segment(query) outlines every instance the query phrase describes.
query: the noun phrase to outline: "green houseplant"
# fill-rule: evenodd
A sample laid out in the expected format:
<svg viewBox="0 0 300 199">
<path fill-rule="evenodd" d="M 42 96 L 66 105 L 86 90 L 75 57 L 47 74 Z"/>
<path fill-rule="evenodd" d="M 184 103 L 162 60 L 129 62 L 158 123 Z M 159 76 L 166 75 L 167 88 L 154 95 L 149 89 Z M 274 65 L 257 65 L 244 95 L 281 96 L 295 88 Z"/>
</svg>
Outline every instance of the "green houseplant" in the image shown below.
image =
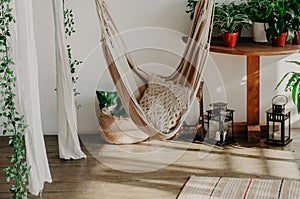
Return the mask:
<svg viewBox="0 0 300 199">
<path fill-rule="evenodd" d="M 96 110 L 98 119 L 100 131 L 99 132 L 102 138 L 107 142 L 113 144 L 128 144 L 137 143 L 148 139 L 148 135 L 143 133 L 135 124 L 131 119 L 127 113 L 116 91 L 104 91 L 98 90 L 100 91 L 96 91 L 97 98 L 99 103 L 99 109 Z M 99 112 L 97 110 L 101 110 Z"/>
<path fill-rule="evenodd" d="M 289 0 L 287 4 L 288 8 L 289 8 L 288 11 L 287 11 L 290 16 L 290 26 L 294 31 L 294 33 L 293 44 L 298 45 L 300 45 L 300 1 L 298 0 Z"/>
<path fill-rule="evenodd" d="M 190 19 L 192 20 L 194 16 L 194 12 L 195 10 L 196 4 L 198 0 L 187 0 L 187 8 L 186 13 L 189 13 L 190 15 Z"/>
<path fill-rule="evenodd" d="M 265 30 L 267 26 L 268 17 L 270 14 L 271 8 L 269 5 L 271 4 L 272 0 L 250 0 L 246 3 L 246 7 L 245 12 L 253 23 L 252 30 L 253 36 L 253 40 L 256 42 L 268 42 L 267 38 L 266 37 L 266 30 Z"/>
<path fill-rule="evenodd" d="M 248 2 L 247 0 L 246 8 L 245 10 L 249 18 L 254 22 L 258 22 L 267 23 L 270 10 L 269 4 L 270 5 L 272 2 L 272 0 L 249 0 Z"/>
<path fill-rule="evenodd" d="M 118 117 L 120 116 L 124 117 L 128 117 L 128 115 L 125 110 L 122 104 L 117 92 L 115 91 L 96 91 L 97 98 L 99 102 L 99 107 L 102 113 L 109 115 Z"/>
<path fill-rule="evenodd" d="M 286 73 L 279 82 L 275 88 L 276 91 L 282 83 L 289 77 L 289 78 L 285 87 L 285 92 L 291 92 L 292 96 L 292 99 L 294 103 L 297 108 L 298 114 L 300 114 L 300 72 L 296 72 L 293 71 Z M 287 61 L 287 62 L 295 64 L 300 67 L 300 61 Z"/>
<path fill-rule="evenodd" d="M 285 46 L 285 43 L 291 41 L 294 35 L 293 30 L 290 25 L 291 21 L 291 9 L 288 5 L 288 1 L 284 0 L 274 0 L 269 6 L 270 11 L 268 17 L 268 26 L 269 26 L 266 31 L 267 38 L 269 42 L 270 43 L 275 46 L 281 46 L 281 47 Z"/>
<path fill-rule="evenodd" d="M 223 38 L 224 44 L 229 47 L 235 47 L 237 38 L 238 35 L 243 26 L 252 24 L 252 22 L 248 17 L 247 15 L 242 13 L 241 11 L 244 5 L 245 4 L 235 4 L 234 2 L 230 2 L 232 3 L 216 4 L 215 10 L 214 21 L 214 26 L 217 26 Z"/>
</svg>

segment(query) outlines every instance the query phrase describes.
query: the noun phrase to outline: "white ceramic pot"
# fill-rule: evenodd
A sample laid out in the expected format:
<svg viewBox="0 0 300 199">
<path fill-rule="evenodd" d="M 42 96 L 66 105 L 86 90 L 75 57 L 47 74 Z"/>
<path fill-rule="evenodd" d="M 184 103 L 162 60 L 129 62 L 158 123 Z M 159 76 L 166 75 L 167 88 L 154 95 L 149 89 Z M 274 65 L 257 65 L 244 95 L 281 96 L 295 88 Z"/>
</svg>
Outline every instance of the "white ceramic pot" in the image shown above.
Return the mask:
<svg viewBox="0 0 300 199">
<path fill-rule="evenodd" d="M 265 23 L 261 22 L 253 22 L 253 28 L 252 26 L 253 36 L 253 40 L 256 42 L 268 42 L 267 37 L 266 39 Z"/>
</svg>

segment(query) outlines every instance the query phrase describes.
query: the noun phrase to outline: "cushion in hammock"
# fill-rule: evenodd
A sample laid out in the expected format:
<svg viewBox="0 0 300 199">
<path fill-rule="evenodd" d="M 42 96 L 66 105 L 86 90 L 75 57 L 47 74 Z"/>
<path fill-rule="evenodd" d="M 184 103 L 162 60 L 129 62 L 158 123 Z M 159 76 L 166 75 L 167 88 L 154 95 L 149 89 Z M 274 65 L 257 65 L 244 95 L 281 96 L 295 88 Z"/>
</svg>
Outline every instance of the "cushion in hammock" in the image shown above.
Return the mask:
<svg viewBox="0 0 300 199">
<path fill-rule="evenodd" d="M 175 84 L 171 81 L 165 81 L 164 79 L 154 76 L 152 76 L 149 82 L 148 87 L 145 91 L 140 101 L 139 100 L 140 105 L 148 120 L 153 126 L 155 128 L 162 133 L 167 134 L 175 127 L 176 127 L 178 122 L 181 117 L 183 112 L 186 108 L 188 103 L 189 89 L 179 84 Z"/>
</svg>

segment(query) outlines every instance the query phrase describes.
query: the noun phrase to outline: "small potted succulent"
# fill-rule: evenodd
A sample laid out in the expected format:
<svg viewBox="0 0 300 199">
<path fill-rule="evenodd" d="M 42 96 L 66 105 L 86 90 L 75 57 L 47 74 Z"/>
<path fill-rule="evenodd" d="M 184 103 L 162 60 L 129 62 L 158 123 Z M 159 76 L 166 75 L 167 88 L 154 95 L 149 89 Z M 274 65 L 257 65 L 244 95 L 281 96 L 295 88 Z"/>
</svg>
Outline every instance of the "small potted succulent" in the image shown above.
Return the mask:
<svg viewBox="0 0 300 199">
<path fill-rule="evenodd" d="M 235 47 L 236 45 L 237 38 L 242 27 L 246 25 L 251 25 L 252 23 L 251 21 L 246 14 L 242 14 L 240 9 L 239 4 L 234 4 L 236 3 L 232 2 L 228 4 L 225 3 L 220 5 L 221 4 L 216 4 L 215 10 L 214 21 L 214 26 L 217 26 L 223 38 L 224 44 L 229 47 Z"/>
<path fill-rule="evenodd" d="M 269 6 L 270 12 L 268 16 L 268 26 L 269 26 L 266 31 L 267 38 L 269 42 L 270 43 L 274 46 L 284 47 L 286 42 L 290 42 L 293 38 L 294 36 L 294 32 L 290 25 L 291 20 L 291 16 L 290 14 L 291 10 L 288 5 L 287 1 L 283 0 L 274 0 Z"/>
<path fill-rule="evenodd" d="M 253 23 L 252 30 L 253 36 L 253 40 L 256 42 L 268 42 L 267 38 L 266 37 L 266 31 L 268 19 L 268 17 L 270 14 L 271 8 L 269 5 L 271 4 L 272 0 L 249 0 L 246 5 L 246 7 L 245 11 L 247 14 L 249 18 Z"/>
</svg>

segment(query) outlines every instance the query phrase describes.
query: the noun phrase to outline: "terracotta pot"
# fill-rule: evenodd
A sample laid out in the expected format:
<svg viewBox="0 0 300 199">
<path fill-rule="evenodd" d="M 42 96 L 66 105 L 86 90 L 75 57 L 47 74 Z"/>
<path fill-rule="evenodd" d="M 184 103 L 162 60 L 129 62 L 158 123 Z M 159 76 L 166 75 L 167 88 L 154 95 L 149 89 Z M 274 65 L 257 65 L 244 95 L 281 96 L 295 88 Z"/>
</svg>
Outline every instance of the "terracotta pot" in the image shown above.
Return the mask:
<svg viewBox="0 0 300 199">
<path fill-rule="evenodd" d="M 300 45 L 300 30 L 296 31 L 295 30 L 294 37 L 294 38 L 292 42 L 294 45 Z"/>
<path fill-rule="evenodd" d="M 236 46 L 237 38 L 239 34 L 238 32 L 234 33 L 223 33 L 222 35 L 224 44 L 226 44 L 224 45 L 232 48 Z"/>
<path fill-rule="evenodd" d="M 272 42 L 272 44 L 273 46 L 284 47 L 287 39 L 288 33 L 286 32 L 282 33 L 281 33 L 279 37 L 273 37 Z"/>
</svg>

